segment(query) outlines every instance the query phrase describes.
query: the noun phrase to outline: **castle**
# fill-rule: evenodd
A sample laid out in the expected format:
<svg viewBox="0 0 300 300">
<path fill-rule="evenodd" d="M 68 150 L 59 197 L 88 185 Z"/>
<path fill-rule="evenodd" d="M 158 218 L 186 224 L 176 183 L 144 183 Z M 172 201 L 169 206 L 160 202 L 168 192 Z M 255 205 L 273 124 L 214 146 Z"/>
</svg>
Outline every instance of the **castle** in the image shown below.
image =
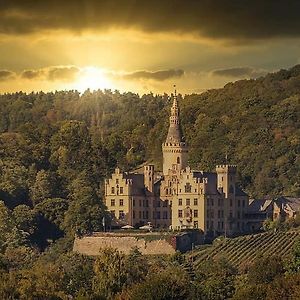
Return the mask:
<svg viewBox="0 0 300 300">
<path fill-rule="evenodd" d="M 123 172 L 117 167 L 109 180 L 105 179 L 105 204 L 113 216 L 116 223 L 120 225 L 140 226 L 149 222 L 155 227 L 166 228 L 177 230 L 198 228 L 208 235 L 233 235 L 248 231 L 245 217 L 249 203 L 248 195 L 236 185 L 237 166 L 225 164 L 216 166 L 216 172 L 208 172 L 193 170 L 188 166 L 188 146 L 185 141 L 180 127 L 180 115 L 177 96 L 175 91 L 170 117 L 169 130 L 165 141 L 162 145 L 163 161 L 163 173 L 156 172 L 153 165 L 145 165 L 142 173 L 133 173 Z"/>
</svg>

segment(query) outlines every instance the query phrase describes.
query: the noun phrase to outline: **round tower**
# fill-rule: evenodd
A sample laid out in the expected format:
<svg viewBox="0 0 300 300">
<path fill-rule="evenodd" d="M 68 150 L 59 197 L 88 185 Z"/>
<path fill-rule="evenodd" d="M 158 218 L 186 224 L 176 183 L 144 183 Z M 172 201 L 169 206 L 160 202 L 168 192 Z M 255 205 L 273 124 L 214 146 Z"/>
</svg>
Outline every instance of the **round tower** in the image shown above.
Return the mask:
<svg viewBox="0 0 300 300">
<path fill-rule="evenodd" d="M 188 148 L 184 140 L 181 129 L 180 124 L 180 120 L 178 102 L 176 91 L 173 98 L 173 104 L 171 108 L 170 123 L 167 137 L 165 143 L 162 144 L 163 160 L 163 174 L 168 175 L 170 169 L 175 170 L 179 170 L 183 169 L 187 166 L 188 152 Z"/>
</svg>

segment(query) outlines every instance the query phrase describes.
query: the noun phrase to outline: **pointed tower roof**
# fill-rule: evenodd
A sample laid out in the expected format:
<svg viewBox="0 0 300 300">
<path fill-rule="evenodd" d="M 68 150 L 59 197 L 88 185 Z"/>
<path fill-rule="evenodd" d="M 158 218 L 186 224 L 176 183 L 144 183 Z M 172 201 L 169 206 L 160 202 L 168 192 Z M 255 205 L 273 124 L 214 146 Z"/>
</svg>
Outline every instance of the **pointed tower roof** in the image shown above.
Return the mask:
<svg viewBox="0 0 300 300">
<path fill-rule="evenodd" d="M 178 104 L 176 89 L 175 90 L 173 98 L 173 104 L 171 108 L 170 123 L 168 133 L 166 140 L 166 143 L 177 143 L 184 142 L 184 141 L 180 125 L 179 109 Z"/>
</svg>

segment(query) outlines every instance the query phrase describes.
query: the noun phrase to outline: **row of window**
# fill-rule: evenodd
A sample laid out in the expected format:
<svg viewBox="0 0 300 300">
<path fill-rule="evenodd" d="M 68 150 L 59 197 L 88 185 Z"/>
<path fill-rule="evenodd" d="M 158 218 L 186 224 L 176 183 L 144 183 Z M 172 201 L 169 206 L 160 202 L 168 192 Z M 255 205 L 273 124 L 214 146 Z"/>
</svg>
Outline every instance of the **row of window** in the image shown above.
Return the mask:
<svg viewBox="0 0 300 300">
<path fill-rule="evenodd" d="M 193 214 L 194 218 L 198 218 L 198 211 L 196 208 L 194 211 L 193 209 Z M 183 216 L 183 210 L 178 210 L 178 218 L 182 218 Z"/>
<path fill-rule="evenodd" d="M 191 205 L 191 201 L 190 199 L 186 199 L 185 204 L 186 206 L 190 206 Z M 183 205 L 183 201 L 180 197 L 180 199 L 178 199 L 178 206 L 182 206 Z M 198 200 L 196 197 L 193 201 L 193 205 L 196 206 L 198 205 Z"/>
<path fill-rule="evenodd" d="M 214 221 L 208 221 L 206 222 L 207 228 L 208 229 L 213 230 L 214 228 Z M 224 222 L 218 221 L 217 224 L 217 229 L 220 230 L 224 230 Z M 243 221 L 242 223 L 238 222 L 236 224 L 237 229 L 241 229 L 244 230 L 245 228 L 245 224 Z M 234 224 L 230 223 L 228 225 L 229 228 L 228 229 L 232 230 L 233 225 Z"/>
<path fill-rule="evenodd" d="M 116 187 L 111 187 L 111 194 L 115 194 L 116 191 L 117 196 L 119 194 L 123 194 L 124 192 L 124 191 L 123 187 L 119 187 L 115 188 Z"/>
<path fill-rule="evenodd" d="M 132 214 L 133 219 L 137 219 L 136 218 L 148 220 L 149 218 L 149 211 L 139 211 L 137 216 L 135 209 L 134 211 L 133 209 Z M 167 211 L 163 211 L 162 213 L 158 211 L 159 212 L 153 212 L 153 219 L 168 219 L 168 213 Z M 111 210 L 111 214 L 121 220 L 125 218 L 125 214 L 123 210 L 121 210 L 118 212 L 118 216 L 116 216 L 116 212 L 115 210 Z"/>
<path fill-rule="evenodd" d="M 123 199 L 119 199 L 119 206 L 124 206 L 124 200 Z M 113 208 L 116 204 L 116 203 L 115 199 L 111 199 L 111 205 Z"/>
<path fill-rule="evenodd" d="M 241 207 L 242 204 L 242 207 L 245 207 L 245 201 L 244 199 L 241 203 L 241 201 L 242 200 L 238 199 L 237 204 L 238 207 Z M 214 199 L 209 199 L 208 197 L 207 201 L 207 205 L 210 206 L 214 206 Z M 224 199 L 220 198 L 218 200 L 218 206 L 223 206 L 224 204 Z M 230 206 L 231 208 L 233 205 L 233 199 L 230 198 L 229 200 Z"/>
<path fill-rule="evenodd" d="M 207 217 L 215 218 L 214 217 L 214 211 L 208 209 L 207 212 Z M 218 210 L 218 218 L 224 218 L 224 211 L 222 210 Z M 237 217 L 238 219 L 243 218 L 243 215 L 244 213 L 240 211 L 237 211 Z M 231 210 L 229 213 L 229 218 L 233 218 L 233 213 Z"/>
<path fill-rule="evenodd" d="M 168 213 L 167 211 L 163 211 L 161 215 L 161 212 L 159 211 L 155 212 L 153 212 L 153 219 L 168 219 Z M 147 211 L 139 211 L 138 216 L 139 219 L 149 219 L 149 212 Z M 133 216 L 132 214 L 133 219 L 136 219 L 137 217 L 137 215 L 135 211 L 133 209 Z"/>
</svg>

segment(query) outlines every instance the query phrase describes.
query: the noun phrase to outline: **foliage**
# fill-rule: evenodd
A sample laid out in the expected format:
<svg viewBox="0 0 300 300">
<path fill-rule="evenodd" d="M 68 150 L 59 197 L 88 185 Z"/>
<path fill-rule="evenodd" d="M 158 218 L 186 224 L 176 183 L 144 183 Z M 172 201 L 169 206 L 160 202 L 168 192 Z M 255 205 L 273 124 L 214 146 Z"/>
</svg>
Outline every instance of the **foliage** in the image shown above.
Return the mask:
<svg viewBox="0 0 300 300">
<path fill-rule="evenodd" d="M 269 283 L 273 281 L 276 276 L 281 275 L 284 273 L 284 268 L 283 263 L 281 258 L 274 255 L 275 256 L 264 257 L 258 258 L 255 262 L 250 268 L 248 274 L 249 282 L 254 285 L 256 284 L 265 283 Z"/>
</svg>

